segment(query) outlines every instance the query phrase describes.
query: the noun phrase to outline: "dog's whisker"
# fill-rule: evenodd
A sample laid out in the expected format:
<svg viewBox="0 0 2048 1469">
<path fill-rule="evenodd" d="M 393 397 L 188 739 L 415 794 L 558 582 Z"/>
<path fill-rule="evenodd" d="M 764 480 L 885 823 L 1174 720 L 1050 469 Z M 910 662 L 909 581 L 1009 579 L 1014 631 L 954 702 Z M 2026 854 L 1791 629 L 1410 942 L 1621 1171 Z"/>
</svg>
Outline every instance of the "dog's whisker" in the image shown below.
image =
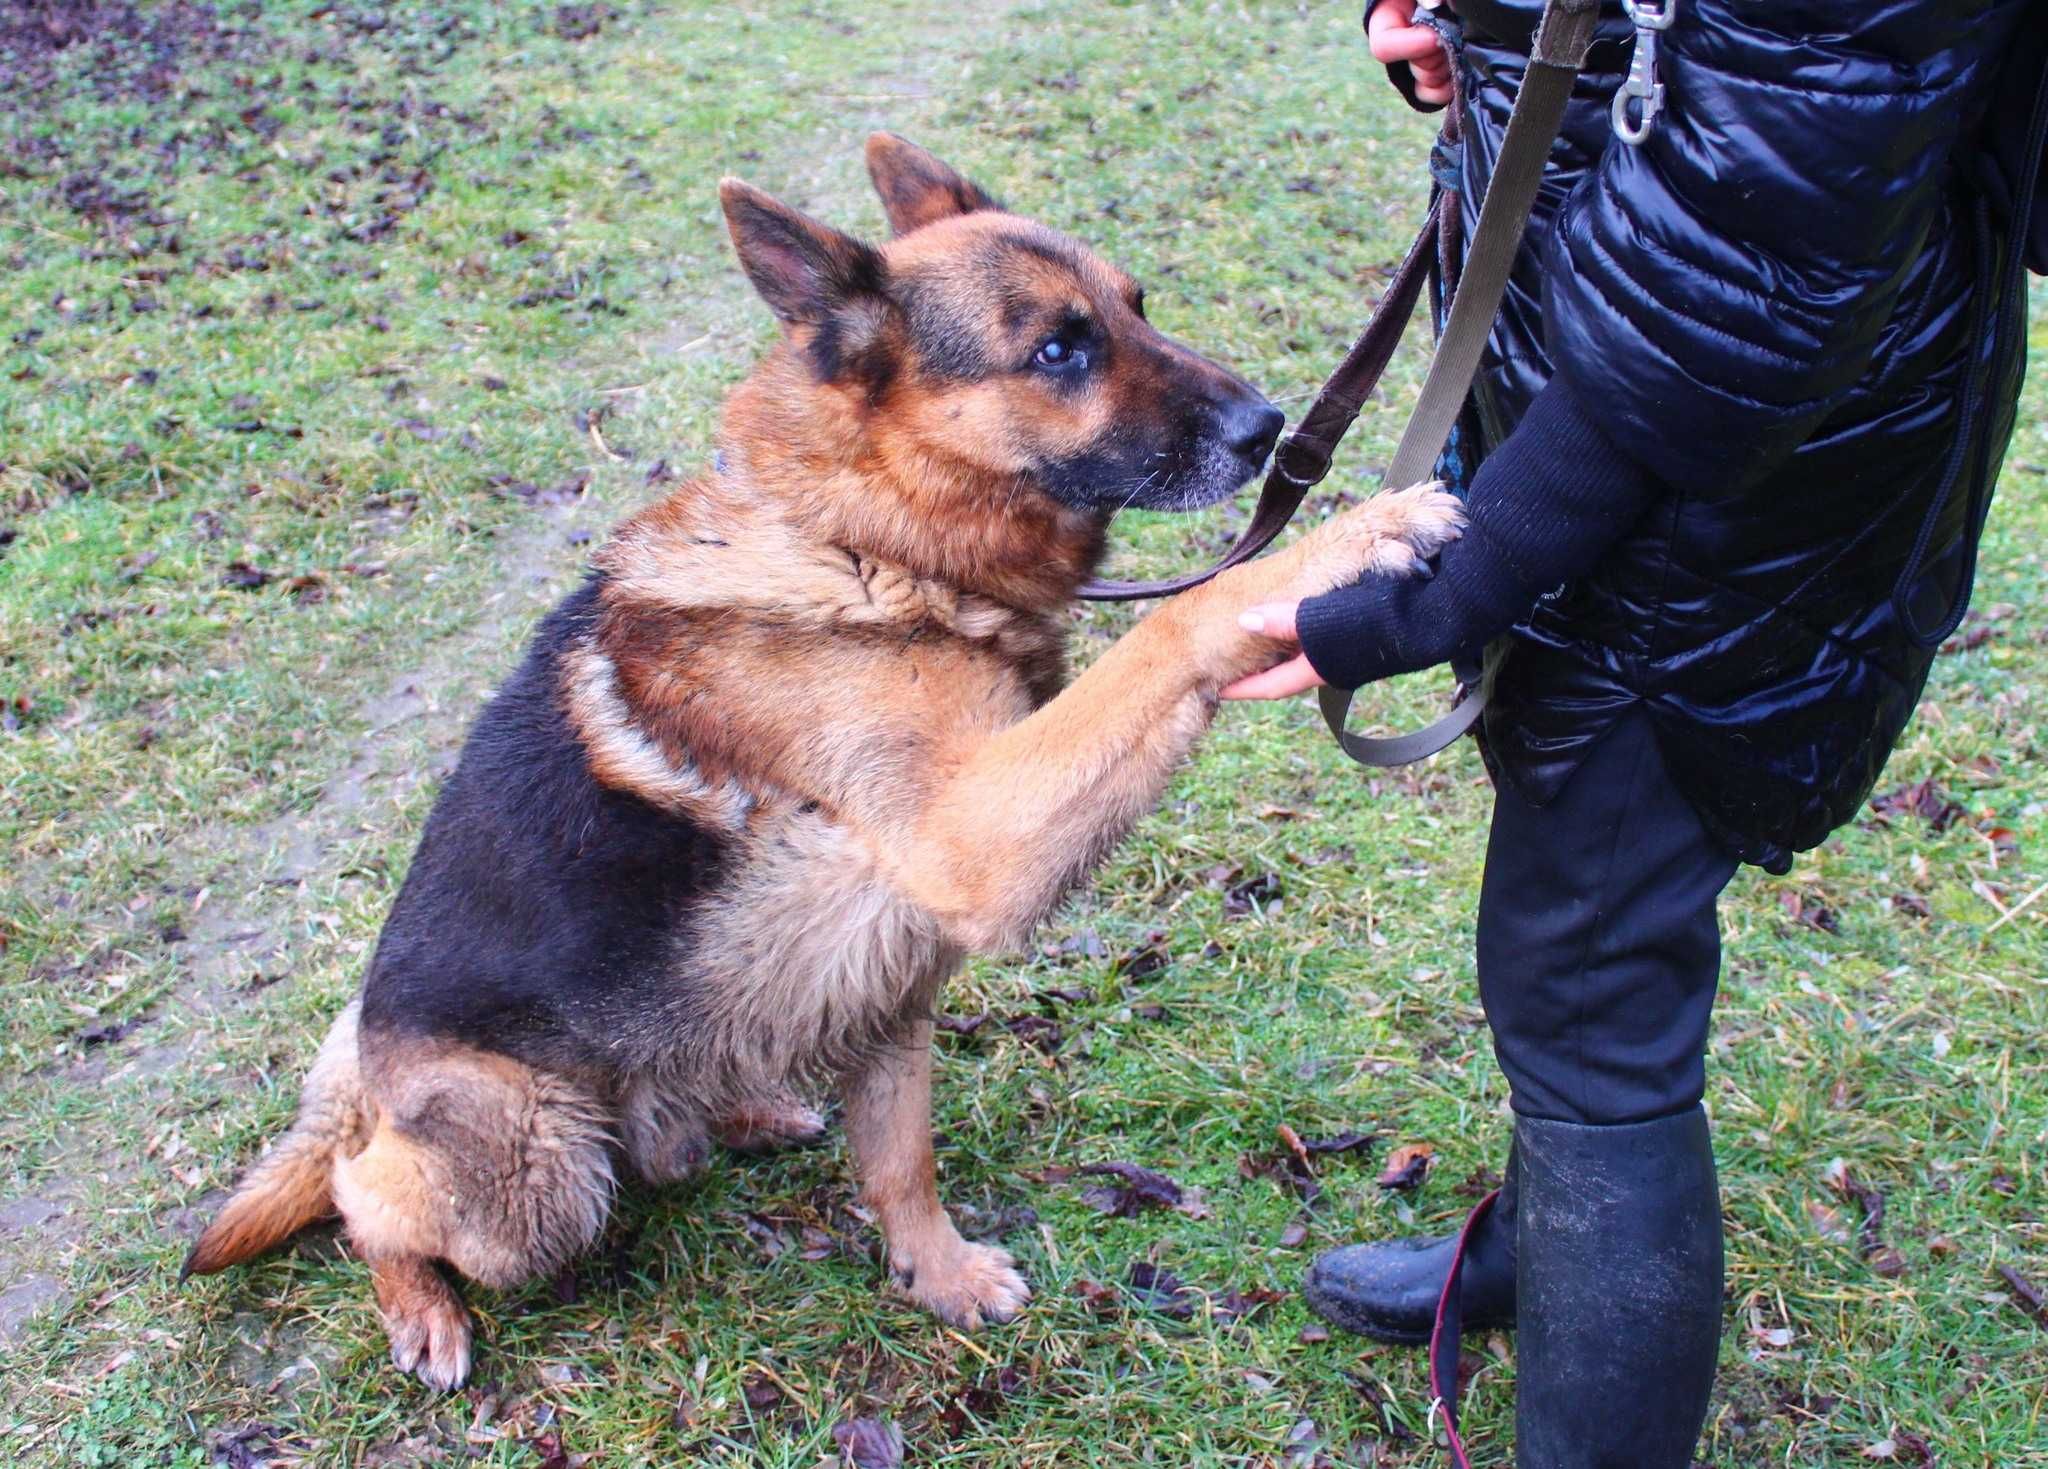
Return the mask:
<svg viewBox="0 0 2048 1469">
<path fill-rule="evenodd" d="M 1116 513 L 1120 513 L 1131 505 L 1138 495 L 1142 493 L 1158 479 L 1158 473 L 1154 471 L 1135 484 L 1118 507 Z"/>
</svg>

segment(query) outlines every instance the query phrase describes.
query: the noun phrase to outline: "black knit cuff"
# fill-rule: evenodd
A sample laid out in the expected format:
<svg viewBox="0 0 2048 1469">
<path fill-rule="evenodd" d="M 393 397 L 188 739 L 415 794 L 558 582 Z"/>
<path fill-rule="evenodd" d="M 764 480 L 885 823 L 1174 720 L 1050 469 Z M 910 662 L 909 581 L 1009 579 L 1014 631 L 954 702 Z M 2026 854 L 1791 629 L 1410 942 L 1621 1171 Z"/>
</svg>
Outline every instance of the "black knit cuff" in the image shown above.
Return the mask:
<svg viewBox="0 0 2048 1469">
<path fill-rule="evenodd" d="M 1393 595 L 1402 584 L 1389 579 L 1375 577 L 1302 602 L 1297 613 L 1297 631 L 1301 647 L 1318 676 L 1333 687 L 1353 690 L 1386 675 L 1383 670 L 1400 661 L 1399 646 L 1405 621 Z"/>
<path fill-rule="evenodd" d="M 1478 470 L 1468 501 L 1468 530 L 1440 554 L 1437 575 L 1426 581 L 1376 577 L 1303 602 L 1296 620 L 1303 651 L 1321 678 L 1336 687 L 1352 689 L 1386 676 L 1434 665 L 1481 647 L 1525 616 L 1539 596 L 1586 569 L 1639 518 L 1654 488 L 1646 471 L 1616 446 L 1563 382 L 1554 379 L 1536 398 L 1521 423 Z"/>
</svg>

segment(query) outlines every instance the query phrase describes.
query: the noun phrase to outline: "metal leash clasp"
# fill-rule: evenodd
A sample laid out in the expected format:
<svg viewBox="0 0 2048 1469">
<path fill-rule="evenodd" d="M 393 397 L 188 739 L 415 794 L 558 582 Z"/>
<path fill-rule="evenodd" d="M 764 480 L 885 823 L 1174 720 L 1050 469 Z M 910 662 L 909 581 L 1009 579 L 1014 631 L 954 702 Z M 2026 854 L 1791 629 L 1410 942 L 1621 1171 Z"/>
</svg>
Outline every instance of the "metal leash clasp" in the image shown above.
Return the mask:
<svg viewBox="0 0 2048 1469">
<path fill-rule="evenodd" d="M 1614 130 L 1625 143 L 1638 145 L 1647 137 L 1664 102 L 1665 88 L 1656 75 L 1659 34 L 1673 25 L 1679 0 L 1623 0 L 1623 10 L 1637 32 L 1627 77 L 1613 98 L 1612 115 Z M 1630 102 L 1640 103 L 1632 115 Z"/>
</svg>

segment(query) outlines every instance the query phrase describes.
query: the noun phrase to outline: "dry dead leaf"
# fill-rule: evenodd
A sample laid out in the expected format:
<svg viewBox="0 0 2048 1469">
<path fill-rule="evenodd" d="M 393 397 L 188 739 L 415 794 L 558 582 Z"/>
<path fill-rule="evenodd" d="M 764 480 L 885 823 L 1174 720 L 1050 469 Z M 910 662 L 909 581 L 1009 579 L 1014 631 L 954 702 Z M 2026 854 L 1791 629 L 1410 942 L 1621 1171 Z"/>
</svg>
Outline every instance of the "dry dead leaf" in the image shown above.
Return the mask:
<svg viewBox="0 0 2048 1469">
<path fill-rule="evenodd" d="M 1418 1188 L 1426 1177 L 1434 1156 L 1434 1146 L 1427 1143 L 1402 1144 L 1390 1153 L 1385 1167 L 1377 1179 L 1379 1186 L 1385 1189 L 1406 1192 Z"/>
<path fill-rule="evenodd" d="M 1206 1217 L 1206 1208 L 1197 1196 L 1190 1209 L 1189 1192 L 1167 1176 L 1131 1163 L 1114 1162 L 1081 1166 L 1076 1172 L 1085 1176 L 1107 1176 L 1119 1180 L 1119 1184 L 1091 1187 L 1083 1192 L 1082 1200 L 1098 1211 L 1113 1217 L 1133 1217 L 1146 1208 L 1174 1208 L 1198 1218 Z"/>
<path fill-rule="evenodd" d="M 1809 1219 L 1815 1230 L 1823 1239 L 1836 1244 L 1849 1244 L 1852 1237 L 1851 1232 L 1840 1211 L 1818 1199 L 1808 1200 L 1807 1209 Z"/>
<path fill-rule="evenodd" d="M 837 1424 L 832 1428 L 832 1436 L 840 1450 L 842 1462 L 856 1469 L 898 1469 L 904 1460 L 905 1443 L 902 1433 L 892 1424 L 875 1419 L 863 1418 Z"/>
</svg>

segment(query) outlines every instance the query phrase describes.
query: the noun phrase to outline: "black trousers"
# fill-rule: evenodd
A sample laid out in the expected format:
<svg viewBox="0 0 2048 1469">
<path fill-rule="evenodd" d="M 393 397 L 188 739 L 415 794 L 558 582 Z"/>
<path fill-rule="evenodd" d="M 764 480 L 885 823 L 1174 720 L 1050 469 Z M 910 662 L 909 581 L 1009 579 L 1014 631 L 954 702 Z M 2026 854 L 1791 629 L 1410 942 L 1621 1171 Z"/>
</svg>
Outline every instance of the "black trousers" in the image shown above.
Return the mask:
<svg viewBox="0 0 2048 1469">
<path fill-rule="evenodd" d="M 1512 1106 L 1519 1115 L 1593 1125 L 1647 1121 L 1689 1109 L 1704 1096 L 1704 1055 L 1721 959 L 1716 901 L 1739 863 L 1708 835 L 1665 769 L 1648 717 L 1639 711 L 1623 716 L 1600 740 L 1554 799 L 1540 808 L 1523 800 L 1505 780 L 1497 788 L 1477 924 L 1478 978 L 1499 1064 L 1512 1085 Z"/>
</svg>

